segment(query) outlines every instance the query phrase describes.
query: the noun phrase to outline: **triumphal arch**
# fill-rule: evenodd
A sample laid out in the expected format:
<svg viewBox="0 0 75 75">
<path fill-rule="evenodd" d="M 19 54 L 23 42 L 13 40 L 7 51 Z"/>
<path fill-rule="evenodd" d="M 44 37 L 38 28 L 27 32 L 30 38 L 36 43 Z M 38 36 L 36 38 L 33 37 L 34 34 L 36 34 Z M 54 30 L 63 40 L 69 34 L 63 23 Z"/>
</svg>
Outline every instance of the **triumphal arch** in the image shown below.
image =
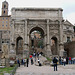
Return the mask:
<svg viewBox="0 0 75 75">
<path fill-rule="evenodd" d="M 63 18 L 62 13 L 63 9 L 59 8 L 12 8 L 11 13 L 12 11 L 11 18 L 11 35 L 10 50 L 13 50 L 14 50 L 12 54 L 13 55 L 15 56 L 16 55 L 27 52 L 28 54 L 30 51 L 31 41 L 30 34 L 35 30 L 37 30 L 41 32 L 43 39 L 43 46 L 44 44 L 43 50 L 42 52 L 47 56 L 58 55 L 63 56 L 64 49 L 63 40 Z M 55 45 L 56 43 L 55 48 L 56 48 L 55 51 L 51 50 L 51 39 L 55 40 Z M 18 50 L 18 43 L 19 45 L 20 43 L 19 47 L 20 46 Z M 11 52 L 13 51 L 10 51 L 10 56 L 11 54 Z M 21 50 L 20 48 L 21 46 Z"/>
</svg>

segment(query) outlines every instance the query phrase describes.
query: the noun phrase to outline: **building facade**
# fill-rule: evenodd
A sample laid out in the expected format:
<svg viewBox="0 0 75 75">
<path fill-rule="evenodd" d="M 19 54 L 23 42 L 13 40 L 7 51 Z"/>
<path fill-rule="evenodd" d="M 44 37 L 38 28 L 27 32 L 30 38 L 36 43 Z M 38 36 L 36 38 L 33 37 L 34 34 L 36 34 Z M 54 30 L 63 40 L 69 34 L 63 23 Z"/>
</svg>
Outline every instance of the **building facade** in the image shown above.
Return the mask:
<svg viewBox="0 0 75 75">
<path fill-rule="evenodd" d="M 63 40 L 63 25 L 64 23 L 62 13 L 63 10 L 60 8 L 47 8 L 49 9 L 45 8 L 12 8 L 12 12 L 11 16 L 12 20 L 11 18 L 12 28 L 12 32 L 11 32 L 12 34 L 11 39 L 11 43 L 14 44 L 14 48 L 11 44 L 11 50 L 12 48 L 15 52 L 15 56 L 18 51 L 17 47 L 19 45 L 17 44 L 19 40 L 21 40 L 22 38 L 23 42 L 23 50 L 20 50 L 19 52 L 21 51 L 23 53 L 24 50 L 27 50 L 29 53 L 30 49 L 30 45 L 31 47 L 30 43 L 31 39 L 30 41 L 30 36 L 31 32 L 35 31 L 36 30 L 40 31 L 42 34 L 44 41 L 43 39 L 44 43 L 44 46 L 43 53 L 48 56 L 52 56 L 53 54 L 51 50 L 51 39 L 55 40 L 55 42 L 56 50 L 54 55 L 58 55 L 63 56 L 64 49 Z"/>
<path fill-rule="evenodd" d="M 0 50 L 1 52 L 3 45 L 2 47 L 3 43 L 7 43 L 9 46 L 9 56 L 12 57 L 26 56 L 29 55 L 31 48 L 31 40 L 32 42 L 30 35 L 35 36 L 31 34 L 32 32 L 37 31 L 41 32 L 41 36 L 43 39 L 43 47 L 42 51 L 44 54 L 44 55 L 49 57 L 53 55 L 63 56 L 65 51 L 64 48 L 64 43 L 68 42 L 73 41 L 74 35 L 74 31 L 73 26 L 70 22 L 66 20 L 65 22 L 64 19 L 62 15 L 63 9 L 61 8 L 12 8 L 11 12 L 11 16 L 9 15 L 8 14 L 8 2 L 4 1 L 2 4 L 2 15 L 0 17 L 0 40 L 1 38 L 0 43 Z"/>
<path fill-rule="evenodd" d="M 63 35 L 63 39 L 64 43 L 68 42 L 72 42 L 74 38 L 74 28 L 73 30 L 74 26 L 75 25 L 72 25 L 67 19 L 65 22 L 64 20 L 63 30 L 64 34 Z"/>
<path fill-rule="evenodd" d="M 9 2 L 6 1 L 2 2 L 2 12 L 0 18 L 0 51 L 4 50 L 1 48 L 3 48 L 3 44 L 6 43 L 10 49 L 10 45 L 9 47 L 10 43 L 10 23 L 11 17 L 12 16 L 8 15 L 8 3 Z"/>
</svg>

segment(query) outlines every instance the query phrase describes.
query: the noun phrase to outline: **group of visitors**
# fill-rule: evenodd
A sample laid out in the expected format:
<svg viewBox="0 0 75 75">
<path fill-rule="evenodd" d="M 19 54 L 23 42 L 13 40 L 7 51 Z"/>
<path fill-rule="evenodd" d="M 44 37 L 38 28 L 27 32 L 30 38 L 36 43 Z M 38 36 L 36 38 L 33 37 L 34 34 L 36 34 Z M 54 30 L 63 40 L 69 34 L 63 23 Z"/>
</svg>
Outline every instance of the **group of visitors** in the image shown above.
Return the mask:
<svg viewBox="0 0 75 75">
<path fill-rule="evenodd" d="M 64 58 L 63 57 L 59 57 L 59 64 L 62 65 L 65 63 L 66 64 L 75 64 L 75 58 L 68 57 Z M 64 64 L 64 66 L 65 66 L 65 65 Z"/>
<path fill-rule="evenodd" d="M 58 61 L 60 65 L 64 65 L 65 66 L 67 64 L 75 64 L 75 58 L 68 57 L 64 58 L 66 57 L 59 57 L 59 59 L 56 57 L 54 57 L 53 60 L 54 72 L 56 70 L 57 72 L 57 67 L 58 63 Z"/>
<path fill-rule="evenodd" d="M 53 61 L 54 71 L 57 71 L 57 65 L 59 64 L 60 65 L 64 65 L 65 66 L 67 64 L 75 64 L 75 58 L 68 57 L 64 58 L 66 57 L 61 57 L 57 58 L 59 57 L 54 57 L 52 61 Z M 20 68 L 20 64 L 28 67 L 29 61 L 30 58 L 31 64 L 32 66 L 34 64 L 33 57 L 36 63 L 36 57 L 37 59 L 38 65 L 41 66 L 42 66 L 40 62 L 39 56 L 42 55 L 42 54 L 38 52 L 36 53 L 34 52 L 33 54 L 29 56 L 29 60 L 28 58 L 21 59 L 21 63 L 19 59 L 18 58 L 17 62 Z"/>
<path fill-rule="evenodd" d="M 38 57 L 42 55 L 44 53 L 40 52 L 33 52 L 33 57 Z"/>
<path fill-rule="evenodd" d="M 33 55 L 30 55 L 31 64 L 32 66 L 34 62 L 33 61 L 33 56 L 36 63 L 36 57 L 38 60 L 37 61 L 39 65 L 40 66 L 41 66 L 40 59 L 39 60 L 39 55 L 41 55 L 38 51 L 37 55 L 34 51 Z"/>
<path fill-rule="evenodd" d="M 33 54 L 29 56 L 29 60 L 28 58 L 23 58 L 25 59 L 22 58 L 21 60 L 18 58 L 17 62 L 20 68 L 20 65 L 23 65 L 28 67 L 29 61 L 30 58 L 31 64 L 32 66 L 34 64 L 33 57 L 36 63 L 36 59 L 37 57 L 37 61 L 40 67 L 41 65 L 39 57 L 42 53 L 40 54 L 38 51 L 36 55 L 35 51 Z"/>
<path fill-rule="evenodd" d="M 28 67 L 29 59 L 27 58 L 21 59 L 21 60 L 18 58 L 17 62 L 20 68 L 20 64 Z"/>
</svg>

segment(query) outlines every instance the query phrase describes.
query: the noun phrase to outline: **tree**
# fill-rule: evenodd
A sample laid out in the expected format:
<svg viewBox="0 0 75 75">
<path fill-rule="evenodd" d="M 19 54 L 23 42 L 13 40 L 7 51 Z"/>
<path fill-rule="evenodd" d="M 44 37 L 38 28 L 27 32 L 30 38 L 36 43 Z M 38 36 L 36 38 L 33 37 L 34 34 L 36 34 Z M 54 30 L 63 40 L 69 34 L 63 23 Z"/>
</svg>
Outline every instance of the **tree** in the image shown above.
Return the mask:
<svg viewBox="0 0 75 75">
<path fill-rule="evenodd" d="M 38 47 L 41 48 L 39 47 L 43 48 L 43 40 L 42 39 L 38 41 Z"/>
</svg>

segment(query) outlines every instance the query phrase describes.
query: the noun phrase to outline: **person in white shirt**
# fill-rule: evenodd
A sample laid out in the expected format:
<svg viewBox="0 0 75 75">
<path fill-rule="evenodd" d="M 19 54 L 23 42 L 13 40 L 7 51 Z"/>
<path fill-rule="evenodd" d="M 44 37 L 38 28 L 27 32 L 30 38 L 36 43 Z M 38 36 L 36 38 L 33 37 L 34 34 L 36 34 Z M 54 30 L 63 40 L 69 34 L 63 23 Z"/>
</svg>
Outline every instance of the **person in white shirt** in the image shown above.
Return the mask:
<svg viewBox="0 0 75 75">
<path fill-rule="evenodd" d="M 63 61 L 64 67 L 66 63 L 66 59 L 64 57 Z"/>
</svg>

